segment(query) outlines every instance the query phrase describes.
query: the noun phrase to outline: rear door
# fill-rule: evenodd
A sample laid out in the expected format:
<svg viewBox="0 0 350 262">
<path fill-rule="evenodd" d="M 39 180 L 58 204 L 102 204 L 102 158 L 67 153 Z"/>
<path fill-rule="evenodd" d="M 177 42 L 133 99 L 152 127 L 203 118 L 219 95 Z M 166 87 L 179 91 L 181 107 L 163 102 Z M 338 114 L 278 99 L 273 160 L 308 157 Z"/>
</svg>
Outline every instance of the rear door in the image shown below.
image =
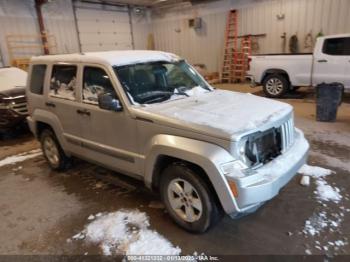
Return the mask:
<svg viewBox="0 0 350 262">
<path fill-rule="evenodd" d="M 50 81 L 50 87 L 47 93 L 47 99 L 45 103 L 46 108 L 56 116 L 55 122 L 59 123 L 62 129 L 63 134 L 69 150 L 73 152 L 79 149 L 79 145 L 76 144 L 76 138 L 81 134 L 81 128 L 78 122 L 79 118 L 76 112 L 79 103 L 77 99 L 77 88 L 78 64 L 69 64 L 66 63 L 62 64 L 53 64 L 51 68 Z"/>
<path fill-rule="evenodd" d="M 327 83 L 338 82 L 343 84 L 346 88 L 350 88 L 350 67 L 349 63 L 350 59 L 350 37 L 337 37 L 335 38 L 328 38 L 324 39 L 323 45 L 318 46 L 315 52 L 314 60 L 313 81 L 314 86 L 321 83 Z"/>
</svg>

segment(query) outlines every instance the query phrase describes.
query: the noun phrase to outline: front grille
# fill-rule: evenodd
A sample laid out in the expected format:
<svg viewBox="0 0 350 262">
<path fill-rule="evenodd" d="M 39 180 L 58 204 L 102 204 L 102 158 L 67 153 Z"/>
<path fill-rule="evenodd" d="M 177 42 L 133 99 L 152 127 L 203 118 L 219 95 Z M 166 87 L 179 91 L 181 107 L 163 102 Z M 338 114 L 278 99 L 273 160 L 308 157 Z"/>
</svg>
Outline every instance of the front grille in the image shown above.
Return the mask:
<svg viewBox="0 0 350 262">
<path fill-rule="evenodd" d="M 28 114 L 27 106 L 27 102 L 17 103 L 16 102 L 11 106 L 14 111 L 19 114 L 23 115 Z"/>
<path fill-rule="evenodd" d="M 290 119 L 277 128 L 273 128 L 263 132 L 254 133 L 248 137 L 245 146 L 245 153 L 248 160 L 249 160 L 252 167 L 260 166 L 269 162 L 280 155 L 291 147 L 294 141 L 294 125 L 293 118 Z"/>
<path fill-rule="evenodd" d="M 288 150 L 294 142 L 294 122 L 292 117 L 281 126 L 282 140 L 282 151 L 284 152 Z"/>
</svg>

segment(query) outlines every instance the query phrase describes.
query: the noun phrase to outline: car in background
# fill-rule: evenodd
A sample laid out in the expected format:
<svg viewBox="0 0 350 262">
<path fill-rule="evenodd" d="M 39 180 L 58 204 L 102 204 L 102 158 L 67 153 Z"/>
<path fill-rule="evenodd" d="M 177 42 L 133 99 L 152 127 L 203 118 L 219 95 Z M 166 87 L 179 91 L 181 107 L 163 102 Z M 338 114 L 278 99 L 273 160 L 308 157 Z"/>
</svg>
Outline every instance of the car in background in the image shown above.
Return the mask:
<svg viewBox="0 0 350 262">
<path fill-rule="evenodd" d="M 28 113 L 27 109 L 25 91 L 26 82 L 27 76 L 27 72 L 15 67 L 2 67 L 0 70 L 0 131 L 7 131 L 20 126 L 25 122 Z"/>
<path fill-rule="evenodd" d="M 317 39 L 313 54 L 275 54 L 250 56 L 250 69 L 247 73 L 247 78 L 251 80 L 253 87 L 262 84 L 264 92 L 267 97 L 275 98 L 282 97 L 290 90 L 294 90 L 302 86 L 316 86 L 322 83 L 330 84 L 335 82 L 339 83 L 344 87 L 346 91 L 350 90 L 350 34 L 344 34 L 340 35 L 336 35 L 320 37 Z"/>
</svg>

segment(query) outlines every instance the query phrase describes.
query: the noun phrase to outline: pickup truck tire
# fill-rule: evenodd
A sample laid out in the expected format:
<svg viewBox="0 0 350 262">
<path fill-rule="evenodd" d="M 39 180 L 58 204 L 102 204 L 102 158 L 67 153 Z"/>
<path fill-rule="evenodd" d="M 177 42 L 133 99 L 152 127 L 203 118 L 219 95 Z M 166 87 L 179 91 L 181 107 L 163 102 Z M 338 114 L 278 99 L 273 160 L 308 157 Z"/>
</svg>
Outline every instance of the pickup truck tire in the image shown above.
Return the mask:
<svg viewBox="0 0 350 262">
<path fill-rule="evenodd" d="M 202 233 L 217 222 L 221 216 L 221 214 L 218 203 L 213 196 L 213 193 L 206 182 L 192 169 L 182 163 L 174 163 L 165 168 L 161 175 L 160 190 L 161 198 L 166 207 L 169 214 L 177 224 L 189 232 L 198 233 Z"/>
<path fill-rule="evenodd" d="M 266 76 L 263 82 L 263 90 L 266 96 L 272 98 L 278 98 L 283 97 L 286 92 L 288 92 L 290 84 L 286 76 L 279 74 L 271 74 Z"/>
<path fill-rule="evenodd" d="M 48 163 L 53 170 L 60 171 L 67 169 L 70 163 L 70 159 L 66 156 L 59 143 L 54 133 L 51 129 L 46 129 L 41 132 L 40 136 L 40 140 L 43 153 Z"/>
</svg>

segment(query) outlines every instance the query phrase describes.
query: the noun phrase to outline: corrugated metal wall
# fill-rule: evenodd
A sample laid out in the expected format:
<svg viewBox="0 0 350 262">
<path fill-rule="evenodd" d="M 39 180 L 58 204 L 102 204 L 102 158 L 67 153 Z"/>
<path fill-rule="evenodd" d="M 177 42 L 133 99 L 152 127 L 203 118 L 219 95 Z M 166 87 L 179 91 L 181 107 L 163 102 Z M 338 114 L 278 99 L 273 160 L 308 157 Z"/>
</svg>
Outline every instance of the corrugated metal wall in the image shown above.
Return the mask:
<svg viewBox="0 0 350 262">
<path fill-rule="evenodd" d="M 9 34 L 34 35 L 39 34 L 39 30 L 33 0 L 24 1 L 22 0 L 2 0 L 0 3 L 0 34 L 1 48 L 4 64 L 9 65 L 9 58 L 7 46 L 5 38 Z M 58 1 L 53 1 L 44 5 L 43 10 L 44 21 L 47 32 L 55 36 L 57 45 L 54 52 L 61 53 L 78 52 L 78 47 L 77 36 L 75 26 L 71 2 L 70 0 L 60 0 Z M 16 51 L 19 55 L 27 56 L 29 54 L 42 54 L 41 50 L 37 49 L 30 51 L 30 48 L 23 48 L 22 50 Z M 39 43 L 39 40 L 33 42 Z"/>
<path fill-rule="evenodd" d="M 4 65 L 10 65 L 7 45 L 5 39 L 7 34 L 28 34 L 35 35 L 39 34 L 39 30 L 34 5 L 34 0 L 0 0 L 0 48 Z M 79 52 L 79 44 L 72 3 L 72 0 L 55 0 L 44 5 L 42 10 L 46 29 L 48 33 L 54 35 L 57 43 L 56 53 L 70 53 Z M 135 42 L 136 49 L 145 49 L 147 45 L 147 36 L 151 29 L 149 17 L 146 13 L 133 15 L 133 26 Z M 34 53 L 26 49 L 21 49 L 19 55 L 27 56 Z M 35 54 L 42 54 L 41 50 L 35 50 Z M 0 60 L 1 65 L 1 57 Z"/>
<path fill-rule="evenodd" d="M 221 66 L 226 16 L 229 9 L 239 9 L 239 34 L 256 34 L 267 33 L 266 37 L 259 40 L 259 53 L 276 52 L 282 52 L 282 41 L 280 37 L 283 32 L 287 32 L 287 38 L 296 33 L 299 39 L 301 51 L 311 51 L 303 48 L 304 36 L 311 31 L 314 36 L 321 30 L 326 34 L 346 33 L 350 32 L 350 0 L 222 0 L 206 4 L 192 6 L 184 6 L 166 10 L 156 10 L 151 18 L 146 14 L 133 14 L 133 32 L 136 49 L 145 49 L 147 45 L 147 37 L 150 32 L 154 34 L 156 49 L 177 53 L 187 59 L 192 63 L 203 63 L 207 65 L 209 71 L 219 71 Z M 33 0 L 0 0 L 0 43 L 1 51 L 5 64 L 9 63 L 5 38 L 6 34 L 39 34 Z M 55 35 L 58 47 L 57 53 L 70 53 L 79 51 L 78 39 L 71 0 L 56 0 L 44 5 L 43 12 L 46 27 L 49 34 Z M 196 31 L 188 27 L 188 19 L 196 16 L 203 17 L 203 28 Z M 276 19 L 278 14 L 284 14 L 285 18 L 281 20 Z"/>
<path fill-rule="evenodd" d="M 297 33 L 301 52 L 308 52 L 312 50 L 304 48 L 304 40 L 307 33 L 311 32 L 314 37 L 320 30 L 325 34 L 350 33 L 350 1 L 346 0 L 270 0 L 240 1 L 228 0 L 182 9 L 170 10 L 165 13 L 155 13 L 153 19 L 153 29 L 157 49 L 174 52 L 184 57 L 192 63 L 203 63 L 207 65 L 209 71 L 220 71 L 223 50 L 224 32 L 226 20 L 227 9 L 239 9 L 239 35 L 252 34 L 266 34 L 266 38 L 259 38 L 259 53 L 271 53 L 282 52 L 282 41 L 281 36 L 285 31 L 287 35 L 287 51 L 289 37 Z M 188 27 L 188 19 L 199 15 L 203 20 L 203 28 L 197 31 Z M 284 19 L 279 20 L 276 16 L 284 14 Z"/>
</svg>

